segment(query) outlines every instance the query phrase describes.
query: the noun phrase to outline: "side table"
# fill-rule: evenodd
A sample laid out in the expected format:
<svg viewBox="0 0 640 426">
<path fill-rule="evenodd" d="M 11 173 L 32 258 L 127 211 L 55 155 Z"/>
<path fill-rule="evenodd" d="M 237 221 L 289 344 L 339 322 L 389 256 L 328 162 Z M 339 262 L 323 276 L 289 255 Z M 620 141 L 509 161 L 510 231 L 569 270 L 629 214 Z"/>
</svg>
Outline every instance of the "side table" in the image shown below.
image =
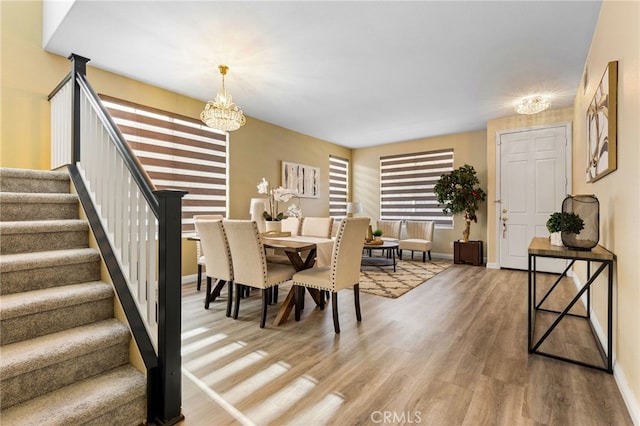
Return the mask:
<svg viewBox="0 0 640 426">
<path fill-rule="evenodd" d="M 612 352 L 613 347 L 612 314 L 613 263 L 616 255 L 599 245 L 588 251 L 575 250 L 564 247 L 552 246 L 546 237 L 534 237 L 528 248 L 528 353 L 534 353 L 560 360 L 613 373 Z M 585 319 L 588 321 L 605 366 L 596 365 L 565 357 L 540 351 L 540 346 L 566 315 Z M 551 294 L 576 261 L 587 261 L 587 280 L 577 292 L 575 296 L 562 311 L 557 311 L 543 308 L 542 305 Z M 605 352 L 600 341 L 595 334 L 591 319 L 591 304 L 590 289 L 595 280 L 607 268 L 607 301 L 608 305 L 607 322 L 607 351 Z M 536 291 L 536 261 L 538 257 L 556 258 L 570 260 L 568 265 L 541 299 L 537 302 Z M 559 314 L 549 327 L 544 331 L 539 339 L 535 339 L 535 321 L 538 311 Z M 574 305 L 586 292 L 586 315 L 568 313 Z M 595 272 L 591 275 L 591 261 L 600 263 Z"/>
</svg>

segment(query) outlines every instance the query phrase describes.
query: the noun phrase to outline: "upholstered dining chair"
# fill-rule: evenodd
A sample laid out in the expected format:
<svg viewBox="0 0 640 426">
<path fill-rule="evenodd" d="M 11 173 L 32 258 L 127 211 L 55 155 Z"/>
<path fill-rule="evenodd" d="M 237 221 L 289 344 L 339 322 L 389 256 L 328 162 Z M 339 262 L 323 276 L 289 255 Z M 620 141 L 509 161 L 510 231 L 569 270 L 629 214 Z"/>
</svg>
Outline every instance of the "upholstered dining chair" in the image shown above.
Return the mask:
<svg viewBox="0 0 640 426">
<path fill-rule="evenodd" d="M 202 249 L 200 241 L 196 241 L 196 249 L 197 273 L 197 291 L 201 291 L 202 275 L 202 271 L 203 265 L 206 269 L 204 254 Z M 194 224 L 196 220 L 222 220 L 224 216 L 220 215 L 193 215 Z M 196 229 L 196 233 L 198 233 L 197 228 Z"/>
<path fill-rule="evenodd" d="M 222 223 L 221 218 L 217 220 L 203 219 L 195 219 L 195 225 L 199 236 L 203 251 L 207 253 L 205 260 L 205 268 L 207 279 L 207 283 L 204 308 L 208 309 L 211 301 L 217 297 L 225 283 L 227 283 L 228 291 L 226 317 L 231 316 L 231 310 L 233 291 L 233 284 L 234 276 L 231 255 L 225 232 Z M 212 279 L 216 279 L 216 286 L 212 290 Z"/>
<path fill-rule="evenodd" d="M 426 253 L 431 261 L 431 249 L 435 223 L 432 221 L 406 221 L 406 230 L 407 238 L 399 240 L 399 258 L 402 259 L 402 250 L 411 250 L 411 256 L 412 260 L 414 251 L 423 251 L 423 264 L 426 260 Z"/>
<path fill-rule="evenodd" d="M 338 314 L 338 305 L 337 292 L 342 289 L 353 287 L 356 320 L 361 321 L 361 313 L 359 299 L 360 266 L 365 235 L 370 219 L 365 217 L 359 218 L 346 218 L 342 220 L 336 238 L 330 266 L 305 269 L 292 276 L 294 285 L 308 287 L 331 292 L 332 298 L 332 306 L 334 327 L 335 333 L 340 333 Z M 324 298 L 321 298 L 321 308 L 323 308 Z"/>
<path fill-rule="evenodd" d="M 236 295 L 233 316 L 236 320 L 239 314 L 240 294 L 240 285 L 262 289 L 262 309 L 260 327 L 264 329 L 266 322 L 267 306 L 272 299 L 271 291 L 274 286 L 290 280 L 295 272 L 295 268 L 290 264 L 267 263 L 265 251 L 257 225 L 254 221 L 242 220 L 223 220 L 223 226 L 226 233 L 230 249 L 234 273 L 234 281 L 236 285 Z"/>
<path fill-rule="evenodd" d="M 289 217 L 281 220 L 281 228 L 282 232 L 290 232 L 291 236 L 295 236 L 299 235 L 300 227 L 300 218 L 294 217 Z"/>
<path fill-rule="evenodd" d="M 304 236 L 308 236 L 324 238 L 331 238 L 331 229 L 333 221 L 333 218 L 329 217 L 304 217 L 302 221 L 300 235 Z"/>
</svg>

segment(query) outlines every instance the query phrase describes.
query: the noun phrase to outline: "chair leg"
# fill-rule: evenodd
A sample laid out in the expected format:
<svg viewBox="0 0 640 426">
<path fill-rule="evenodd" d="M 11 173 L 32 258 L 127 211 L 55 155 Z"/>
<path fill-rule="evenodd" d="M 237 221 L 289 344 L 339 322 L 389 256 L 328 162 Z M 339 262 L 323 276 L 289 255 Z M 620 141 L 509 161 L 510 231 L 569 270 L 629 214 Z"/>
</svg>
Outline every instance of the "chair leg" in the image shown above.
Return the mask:
<svg viewBox="0 0 640 426">
<path fill-rule="evenodd" d="M 206 278 L 206 290 L 204 307 L 205 309 L 209 309 L 210 302 L 211 300 L 211 296 L 212 278 L 208 276 Z M 198 276 L 200 280 L 200 275 L 198 275 Z"/>
<path fill-rule="evenodd" d="M 271 289 L 262 289 L 262 310 L 261 315 L 260 328 L 264 328 L 266 323 L 267 309 L 268 303 L 270 299 L 271 294 L 269 290 Z"/>
<path fill-rule="evenodd" d="M 237 319 L 238 318 L 239 310 L 239 306 L 241 297 L 244 290 L 243 288 L 244 286 L 236 283 L 235 287 L 236 293 L 234 310 L 233 315 L 233 319 Z"/>
<path fill-rule="evenodd" d="M 232 304 L 233 294 L 233 288 L 234 284 L 233 281 L 228 281 L 228 291 L 227 300 L 226 317 L 230 317 L 231 315 Z"/>
<path fill-rule="evenodd" d="M 426 260 L 426 252 L 423 252 L 422 260 L 424 264 Z"/>
<path fill-rule="evenodd" d="M 305 294 L 305 289 L 301 286 L 295 286 L 294 293 L 294 302 L 295 300 L 294 306 L 295 308 L 294 313 L 295 321 L 299 321 L 301 317 L 301 313 L 303 306 L 302 307 Z"/>
<path fill-rule="evenodd" d="M 431 252 L 429 249 L 428 254 L 428 255 L 430 262 L 432 260 L 431 256 Z"/>
<path fill-rule="evenodd" d="M 201 289 L 201 285 L 202 279 L 201 275 L 202 273 L 202 265 L 198 264 L 197 279 L 197 291 L 200 291 Z"/>
<path fill-rule="evenodd" d="M 398 256 L 401 261 L 402 259 L 402 250 L 398 249 Z"/>
<path fill-rule="evenodd" d="M 278 285 L 277 285 L 273 287 L 272 294 L 272 298 L 271 302 L 274 304 L 277 304 L 278 298 L 278 293 L 279 289 Z"/>
<path fill-rule="evenodd" d="M 338 305 L 337 292 L 333 291 L 335 292 L 332 292 L 332 307 L 333 315 L 334 329 L 336 334 L 340 334 L 340 329 L 338 315 Z"/>
<path fill-rule="evenodd" d="M 356 313 L 356 317 L 357 321 L 361 321 L 360 296 L 359 298 L 359 284 L 355 284 L 353 288 L 354 290 L 354 300 Z"/>
</svg>

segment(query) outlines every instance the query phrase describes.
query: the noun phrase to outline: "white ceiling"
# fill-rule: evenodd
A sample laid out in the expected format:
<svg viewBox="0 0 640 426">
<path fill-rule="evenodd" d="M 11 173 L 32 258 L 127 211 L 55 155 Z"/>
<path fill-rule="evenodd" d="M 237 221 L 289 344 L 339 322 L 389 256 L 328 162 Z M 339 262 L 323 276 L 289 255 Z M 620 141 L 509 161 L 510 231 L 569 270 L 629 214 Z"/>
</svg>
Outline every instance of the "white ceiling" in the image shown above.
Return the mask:
<svg viewBox="0 0 640 426">
<path fill-rule="evenodd" d="M 513 115 L 513 103 L 517 97 L 540 91 L 552 95 L 552 108 L 571 106 L 578 87 L 600 7 L 600 1 L 424 1 L 396 2 L 374 1 L 289 2 L 259 1 L 45 1 L 43 16 L 44 47 L 47 51 L 65 56 L 75 53 L 91 59 L 90 65 L 205 101 L 213 99 L 220 86 L 219 63 L 230 66 L 225 85 L 246 115 L 344 146 L 355 148 L 486 128 L 488 119 Z"/>
</svg>

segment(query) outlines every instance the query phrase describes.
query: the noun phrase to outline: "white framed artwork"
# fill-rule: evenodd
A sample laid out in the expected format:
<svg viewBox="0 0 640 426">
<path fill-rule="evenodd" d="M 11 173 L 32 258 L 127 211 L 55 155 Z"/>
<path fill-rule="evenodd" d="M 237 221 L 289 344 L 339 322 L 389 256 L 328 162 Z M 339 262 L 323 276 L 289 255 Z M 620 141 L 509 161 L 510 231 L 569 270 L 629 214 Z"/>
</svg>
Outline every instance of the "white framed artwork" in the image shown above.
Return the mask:
<svg viewBox="0 0 640 426">
<path fill-rule="evenodd" d="M 318 198 L 319 194 L 319 189 L 320 169 L 316 167 L 300 164 L 282 161 L 282 186 L 295 192 L 302 198 Z"/>
</svg>

